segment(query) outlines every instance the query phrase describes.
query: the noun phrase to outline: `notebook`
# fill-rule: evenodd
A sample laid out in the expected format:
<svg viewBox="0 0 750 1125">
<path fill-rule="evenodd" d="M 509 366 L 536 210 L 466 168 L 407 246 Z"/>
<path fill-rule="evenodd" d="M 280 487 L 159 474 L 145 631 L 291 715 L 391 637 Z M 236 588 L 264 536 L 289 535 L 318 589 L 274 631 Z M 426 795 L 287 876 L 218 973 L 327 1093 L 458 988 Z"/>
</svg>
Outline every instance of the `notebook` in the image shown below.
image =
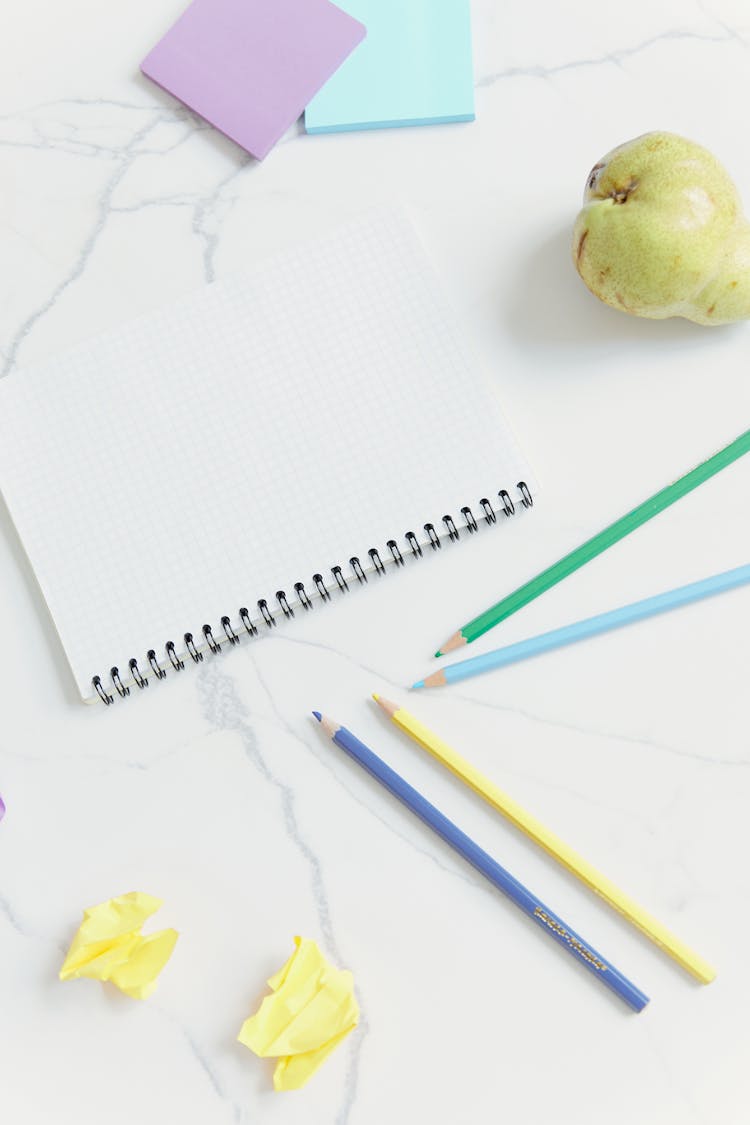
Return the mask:
<svg viewBox="0 0 750 1125">
<path fill-rule="evenodd" d="M 141 64 L 141 71 L 259 159 L 263 159 L 281 136 L 301 114 L 310 99 L 362 39 L 366 28 L 328 0 L 195 0 Z"/>
<path fill-rule="evenodd" d="M 305 127 L 308 134 L 387 127 L 467 121 L 474 120 L 473 68 L 469 0 L 340 0 L 341 8 L 367 25 L 367 38 L 310 102 L 305 113 Z"/>
<path fill-rule="evenodd" d="M 326 613 L 326 603 L 404 566 L 419 566 L 438 544 L 457 546 L 474 532 L 500 535 L 533 500 L 534 482 L 483 372 L 478 367 L 410 223 L 401 213 L 377 210 L 233 278 L 217 282 L 168 307 L 83 343 L 42 366 L 0 379 L 0 487 L 57 628 L 82 698 L 111 702 L 212 654 L 269 632 L 307 612 Z"/>
</svg>

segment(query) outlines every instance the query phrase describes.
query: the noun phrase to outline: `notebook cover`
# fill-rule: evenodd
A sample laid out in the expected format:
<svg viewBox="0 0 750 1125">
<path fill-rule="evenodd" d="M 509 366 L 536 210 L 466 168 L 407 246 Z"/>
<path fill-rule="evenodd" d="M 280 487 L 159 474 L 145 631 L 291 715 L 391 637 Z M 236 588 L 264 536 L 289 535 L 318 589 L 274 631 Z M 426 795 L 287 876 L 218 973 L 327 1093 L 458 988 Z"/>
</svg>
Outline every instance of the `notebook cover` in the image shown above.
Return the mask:
<svg viewBox="0 0 750 1125">
<path fill-rule="evenodd" d="M 351 15 L 363 21 L 368 28 L 367 40 L 343 65 L 309 104 L 304 117 L 307 133 L 319 133 L 474 120 L 473 70 L 469 0 L 341 0 L 341 6 Z"/>
<path fill-rule="evenodd" d="M 327 0 L 195 0 L 141 63 L 142 72 L 256 157 L 262 160 L 316 93 L 367 33 L 363 25 Z"/>
</svg>

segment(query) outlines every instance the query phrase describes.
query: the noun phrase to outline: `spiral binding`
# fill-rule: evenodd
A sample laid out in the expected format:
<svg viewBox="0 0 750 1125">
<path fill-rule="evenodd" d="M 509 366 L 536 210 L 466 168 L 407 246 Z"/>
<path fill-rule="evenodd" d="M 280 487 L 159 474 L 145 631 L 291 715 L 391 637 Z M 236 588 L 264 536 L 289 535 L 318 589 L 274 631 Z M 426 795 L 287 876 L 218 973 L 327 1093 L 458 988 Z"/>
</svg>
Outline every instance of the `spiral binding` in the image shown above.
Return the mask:
<svg viewBox="0 0 750 1125">
<path fill-rule="evenodd" d="M 469 505 L 461 507 L 459 523 L 449 513 L 442 517 L 442 531 L 429 522 L 422 526 L 427 538 L 421 542 L 412 530 L 403 536 L 403 552 L 395 538 L 387 541 L 385 561 L 378 548 L 372 546 L 367 553 L 375 577 L 386 574 L 386 561 L 398 568 L 405 566 L 405 558 L 423 558 L 423 549 L 428 547 L 435 551 L 442 549 L 444 538 L 449 542 L 459 541 L 462 533 L 474 535 L 482 522 L 487 526 L 495 525 L 500 515 L 509 518 L 517 513 L 516 503 L 526 510 L 533 506 L 533 497 L 525 480 L 516 484 L 518 495 L 515 503 L 506 489 L 499 489 L 497 507 L 486 496 L 479 501 L 477 515 Z M 341 565 L 330 567 L 331 578 L 327 585 L 323 574 L 316 571 L 308 584 L 300 580 L 293 585 L 295 604 L 291 603 L 284 590 L 277 590 L 273 599 L 261 598 L 256 603 L 259 615 L 256 625 L 247 607 L 241 607 L 236 614 L 247 636 L 257 637 L 261 623 L 270 631 L 276 626 L 280 615 L 287 619 L 295 617 L 295 609 L 308 612 L 314 608 L 312 597 L 317 595 L 323 603 L 330 601 L 332 592 L 349 593 L 351 581 L 361 585 L 368 583 L 368 576 L 359 557 L 353 556 L 348 562 L 351 574 L 348 581 Z M 160 659 L 155 648 L 148 650 L 142 663 L 135 656 L 128 661 L 129 683 L 123 680 L 118 666 L 112 666 L 107 679 L 97 675 L 92 678 L 92 685 L 100 700 L 108 707 L 116 700 L 113 692 L 123 699 L 130 695 L 130 682 L 141 691 L 148 687 L 151 675 L 158 681 L 166 679 L 169 666 L 175 672 L 183 671 L 185 664 L 178 654 L 174 641 L 170 640 L 164 644 L 164 656 Z M 230 615 L 223 615 L 216 631 L 207 623 L 201 628 L 202 639 L 198 644 L 192 632 L 183 633 L 182 641 L 185 651 L 196 665 L 205 659 L 199 643 L 213 654 L 219 654 L 225 640 L 232 648 L 240 643 L 241 634 L 234 630 Z M 221 642 L 216 636 L 223 633 Z"/>
</svg>

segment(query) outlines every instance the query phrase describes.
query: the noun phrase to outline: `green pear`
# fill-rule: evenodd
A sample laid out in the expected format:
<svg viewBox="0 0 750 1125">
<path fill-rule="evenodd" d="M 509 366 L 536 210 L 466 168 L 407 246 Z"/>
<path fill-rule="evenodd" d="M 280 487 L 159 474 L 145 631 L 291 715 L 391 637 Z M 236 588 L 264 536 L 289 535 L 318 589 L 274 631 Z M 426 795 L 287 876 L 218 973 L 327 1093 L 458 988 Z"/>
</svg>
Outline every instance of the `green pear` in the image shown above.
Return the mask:
<svg viewBox="0 0 750 1125">
<path fill-rule="evenodd" d="M 709 326 L 750 317 L 750 224 L 743 214 L 738 191 L 721 163 L 702 146 L 668 132 L 651 132 L 613 149 L 594 166 L 587 180 L 583 205 L 575 224 L 572 251 L 577 270 L 590 291 L 608 305 L 637 316 L 657 319 L 678 316 Z"/>
</svg>

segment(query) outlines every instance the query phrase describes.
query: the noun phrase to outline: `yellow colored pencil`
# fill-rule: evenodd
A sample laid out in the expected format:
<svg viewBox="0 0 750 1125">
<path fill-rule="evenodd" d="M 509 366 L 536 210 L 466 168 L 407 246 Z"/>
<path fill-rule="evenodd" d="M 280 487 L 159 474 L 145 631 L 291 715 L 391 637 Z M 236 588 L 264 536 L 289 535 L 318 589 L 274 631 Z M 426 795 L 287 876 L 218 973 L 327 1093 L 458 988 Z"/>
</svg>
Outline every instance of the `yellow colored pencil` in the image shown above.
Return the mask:
<svg viewBox="0 0 750 1125">
<path fill-rule="evenodd" d="M 685 969 L 705 985 L 716 977 L 716 971 L 701 957 L 676 937 L 663 925 L 570 847 L 443 741 L 406 710 L 374 693 L 373 698 L 397 726 L 450 770 L 461 780 L 626 918 Z"/>
</svg>

